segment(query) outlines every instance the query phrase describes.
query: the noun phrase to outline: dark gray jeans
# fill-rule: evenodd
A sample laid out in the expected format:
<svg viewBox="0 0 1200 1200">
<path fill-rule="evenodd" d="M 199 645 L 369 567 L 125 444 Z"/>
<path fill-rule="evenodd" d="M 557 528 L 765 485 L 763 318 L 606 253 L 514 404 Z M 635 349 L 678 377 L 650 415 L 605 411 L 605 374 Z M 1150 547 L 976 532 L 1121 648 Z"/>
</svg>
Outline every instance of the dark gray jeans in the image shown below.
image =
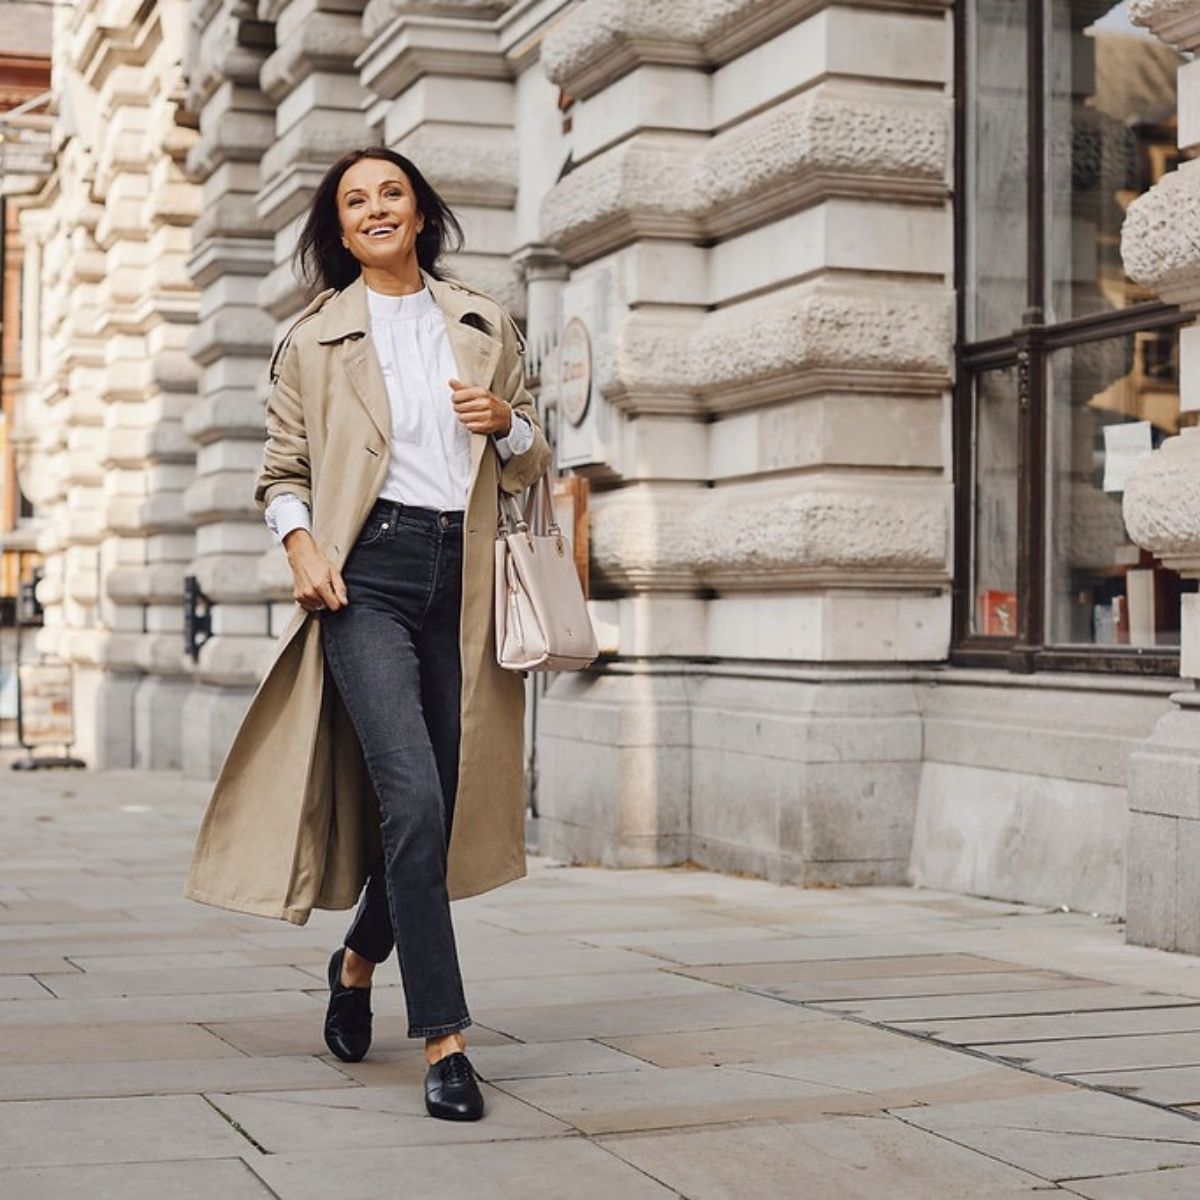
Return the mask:
<svg viewBox="0 0 1200 1200">
<path fill-rule="evenodd" d="M 471 1024 L 464 996 L 446 886 L 446 861 L 458 777 L 461 677 L 459 645 L 463 512 L 439 512 L 380 500 L 376 502 L 342 570 L 350 603 L 337 612 L 321 612 L 323 646 L 327 665 L 358 736 L 380 808 L 383 857 L 371 872 L 344 944 L 367 959 L 380 964 L 397 948 L 408 1013 L 409 1037 L 448 1035 Z"/>
</svg>

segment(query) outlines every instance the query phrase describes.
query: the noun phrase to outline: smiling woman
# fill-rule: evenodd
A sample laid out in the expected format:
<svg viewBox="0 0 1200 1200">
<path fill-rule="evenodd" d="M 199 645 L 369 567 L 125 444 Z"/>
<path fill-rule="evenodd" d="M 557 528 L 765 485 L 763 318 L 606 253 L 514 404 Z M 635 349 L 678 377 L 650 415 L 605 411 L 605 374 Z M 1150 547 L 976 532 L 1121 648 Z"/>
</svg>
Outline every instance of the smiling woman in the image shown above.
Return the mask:
<svg viewBox="0 0 1200 1200">
<path fill-rule="evenodd" d="M 370 287 L 378 283 L 388 286 L 398 267 L 409 274 L 405 282 L 412 291 L 420 289 L 420 270 L 437 276 L 440 257 L 462 248 L 463 230 L 449 208 L 410 160 L 388 149 L 370 148 L 351 152 L 331 168 L 316 191 L 310 212 L 297 244 L 295 259 L 301 273 L 313 287 L 342 289 L 364 274 Z"/>
<path fill-rule="evenodd" d="M 518 878 L 524 869 L 523 684 L 498 666 L 494 649 L 494 537 L 500 489 L 517 493 L 544 474 L 551 455 L 524 384 L 523 339 L 500 304 L 441 273 L 440 257 L 463 240 L 458 222 L 412 162 L 382 147 L 343 156 L 322 179 L 297 247 L 297 263 L 318 295 L 285 337 L 273 360 L 264 454 L 255 497 L 288 555 L 298 609 L 230 750 L 199 834 L 187 891 L 193 899 L 303 922 L 312 907 L 358 908 L 343 944 L 331 955 L 325 1039 L 333 1053 L 347 1062 L 363 1058 L 371 1042 L 370 987 L 374 969 L 397 949 L 408 1010 L 409 1036 L 426 1039 L 426 1109 L 437 1118 L 480 1118 L 484 1102 L 465 1051 L 464 1029 L 470 1025 L 448 902 Z"/>
</svg>

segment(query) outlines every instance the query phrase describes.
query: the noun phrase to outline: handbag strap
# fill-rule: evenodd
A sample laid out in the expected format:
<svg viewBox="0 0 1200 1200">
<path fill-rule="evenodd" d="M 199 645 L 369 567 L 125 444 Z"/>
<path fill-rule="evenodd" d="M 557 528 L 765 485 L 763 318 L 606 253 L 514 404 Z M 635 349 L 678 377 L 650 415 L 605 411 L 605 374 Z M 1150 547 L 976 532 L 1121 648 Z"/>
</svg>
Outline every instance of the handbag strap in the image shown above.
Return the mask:
<svg viewBox="0 0 1200 1200">
<path fill-rule="evenodd" d="M 527 491 L 523 506 L 518 503 L 516 496 L 499 488 L 498 493 L 498 534 L 522 533 L 527 535 L 546 534 L 561 538 L 561 530 L 559 526 L 553 500 L 552 489 L 546 476 L 542 475 Z"/>
</svg>

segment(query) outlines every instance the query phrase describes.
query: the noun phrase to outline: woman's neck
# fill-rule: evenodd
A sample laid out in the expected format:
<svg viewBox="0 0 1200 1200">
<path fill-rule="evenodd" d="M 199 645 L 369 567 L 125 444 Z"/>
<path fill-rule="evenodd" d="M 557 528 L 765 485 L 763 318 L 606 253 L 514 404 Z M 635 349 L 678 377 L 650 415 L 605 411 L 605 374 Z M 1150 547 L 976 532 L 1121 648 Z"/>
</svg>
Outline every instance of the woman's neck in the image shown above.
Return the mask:
<svg viewBox="0 0 1200 1200">
<path fill-rule="evenodd" d="M 411 261 L 394 270 L 377 267 L 363 267 L 362 272 L 365 284 L 373 291 L 387 296 L 401 296 L 414 294 L 426 286 L 415 257 Z"/>
</svg>

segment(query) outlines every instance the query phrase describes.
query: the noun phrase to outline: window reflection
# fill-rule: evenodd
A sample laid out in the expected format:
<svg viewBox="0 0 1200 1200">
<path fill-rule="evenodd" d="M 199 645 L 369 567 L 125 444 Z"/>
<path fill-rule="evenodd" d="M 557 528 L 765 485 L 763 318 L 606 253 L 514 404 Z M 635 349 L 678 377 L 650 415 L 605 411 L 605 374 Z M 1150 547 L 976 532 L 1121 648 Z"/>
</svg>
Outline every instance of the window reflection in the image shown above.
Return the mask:
<svg viewBox="0 0 1200 1200">
<path fill-rule="evenodd" d="M 1183 60 L 1180 54 L 1130 23 L 1127 0 L 1114 5 L 1110 0 L 1053 0 L 1047 59 L 1047 247 L 1048 321 L 1053 322 L 1116 310 L 1155 298 L 1125 276 L 1119 250 L 1121 228 L 1128 205 L 1177 164 L 1176 74 Z"/>
<path fill-rule="evenodd" d="M 1020 324 L 1027 302 L 1027 167 L 1028 163 L 1026 43 L 1027 33 L 1026 5 L 1012 0 L 979 0 L 968 10 L 966 46 L 971 87 L 967 94 L 967 143 L 970 155 L 967 190 L 969 211 L 967 265 L 970 292 L 966 336 L 971 341 L 1007 335 Z"/>
<path fill-rule="evenodd" d="M 1180 592 L 1191 588 L 1128 538 L 1120 507 L 1126 477 L 1138 460 L 1179 429 L 1178 338 L 1174 327 L 1091 342 L 1052 353 L 1049 364 L 1050 441 L 1048 448 L 1051 512 L 1048 542 L 1047 609 L 1049 639 L 1056 643 L 1146 647 L 1178 645 Z"/>
<path fill-rule="evenodd" d="M 974 462 L 973 521 L 974 602 L 973 631 L 976 635 L 1014 638 L 1017 633 L 1017 561 L 1018 497 L 1017 493 L 1018 437 L 1017 372 L 1016 366 L 979 373 L 974 382 L 974 426 L 976 450 Z"/>
</svg>

